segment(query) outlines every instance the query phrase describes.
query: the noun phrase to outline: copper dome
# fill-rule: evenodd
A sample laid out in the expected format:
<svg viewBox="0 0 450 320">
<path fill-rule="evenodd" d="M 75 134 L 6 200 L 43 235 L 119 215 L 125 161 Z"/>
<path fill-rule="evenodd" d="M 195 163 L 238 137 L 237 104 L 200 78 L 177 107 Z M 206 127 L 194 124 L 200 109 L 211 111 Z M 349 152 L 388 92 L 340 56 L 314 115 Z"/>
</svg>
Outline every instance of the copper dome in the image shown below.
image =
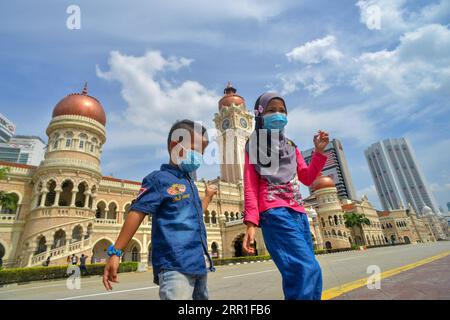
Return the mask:
<svg viewBox="0 0 450 320">
<path fill-rule="evenodd" d="M 106 115 L 104 110 L 102 106 L 99 101 L 95 98 L 87 94 L 87 85 L 85 84 L 84 90 L 80 93 L 73 93 L 68 95 L 64 98 L 58 102 L 53 111 L 52 118 L 63 115 L 78 115 L 87 117 L 95 120 L 105 126 L 106 122 Z"/>
<path fill-rule="evenodd" d="M 236 94 L 236 90 L 232 85 L 230 81 L 229 80 L 227 86 L 224 90 L 224 96 L 218 101 L 219 110 L 224 106 L 230 106 L 234 103 L 236 105 L 246 104 L 244 98 Z"/>
<path fill-rule="evenodd" d="M 323 176 L 325 175 L 320 174 L 314 181 L 311 186 L 314 191 L 321 189 L 335 187 L 335 184 L 332 178 L 328 176 Z"/>
</svg>

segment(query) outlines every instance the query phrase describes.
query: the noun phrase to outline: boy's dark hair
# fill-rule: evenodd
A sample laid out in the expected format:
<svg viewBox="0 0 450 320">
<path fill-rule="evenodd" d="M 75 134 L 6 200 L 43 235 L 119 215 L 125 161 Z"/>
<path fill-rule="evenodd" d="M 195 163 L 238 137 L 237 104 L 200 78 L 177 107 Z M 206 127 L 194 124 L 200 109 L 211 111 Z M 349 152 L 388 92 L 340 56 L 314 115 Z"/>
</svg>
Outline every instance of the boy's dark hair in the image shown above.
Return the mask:
<svg viewBox="0 0 450 320">
<path fill-rule="evenodd" d="M 169 132 L 167 140 L 167 145 L 168 151 L 170 148 L 170 143 L 172 140 L 172 136 L 175 130 L 180 129 L 185 129 L 190 131 L 188 132 L 194 133 L 194 130 L 198 130 L 198 128 L 201 128 L 201 133 L 202 137 L 208 141 L 210 141 L 209 140 L 206 128 L 204 126 L 197 122 L 191 121 L 193 120 L 183 119 L 185 120 L 176 121 L 172 126 Z M 180 141 L 182 141 L 182 137 L 180 137 Z"/>
</svg>

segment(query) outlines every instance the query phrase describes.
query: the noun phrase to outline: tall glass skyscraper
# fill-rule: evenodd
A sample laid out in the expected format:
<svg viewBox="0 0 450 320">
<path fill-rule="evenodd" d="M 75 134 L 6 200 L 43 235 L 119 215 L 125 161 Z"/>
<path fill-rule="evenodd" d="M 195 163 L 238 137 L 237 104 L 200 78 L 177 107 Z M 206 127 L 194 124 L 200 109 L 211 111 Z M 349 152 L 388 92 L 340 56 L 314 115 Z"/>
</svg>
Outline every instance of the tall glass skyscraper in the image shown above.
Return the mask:
<svg viewBox="0 0 450 320">
<path fill-rule="evenodd" d="M 333 139 L 325 148 L 324 152 L 327 156 L 327 160 L 322 171 L 323 175 L 331 177 L 334 181 L 335 185 L 337 189 L 339 198 L 356 200 L 356 194 L 346 159 L 341 142 L 337 139 Z M 314 148 L 313 148 L 301 152 L 308 166 L 311 161 Z M 311 186 L 309 189 L 311 194 Z"/>
<path fill-rule="evenodd" d="M 396 139 L 388 139 L 372 144 L 369 148 L 365 150 L 365 154 L 377 192 L 384 210 L 399 209 L 402 207 L 407 209 L 410 202 L 417 213 L 421 213 L 424 206 L 429 206 L 435 214 L 439 211 L 437 203 L 428 187 L 428 184 L 420 168 L 413 150 L 408 140 L 403 138 Z"/>
</svg>

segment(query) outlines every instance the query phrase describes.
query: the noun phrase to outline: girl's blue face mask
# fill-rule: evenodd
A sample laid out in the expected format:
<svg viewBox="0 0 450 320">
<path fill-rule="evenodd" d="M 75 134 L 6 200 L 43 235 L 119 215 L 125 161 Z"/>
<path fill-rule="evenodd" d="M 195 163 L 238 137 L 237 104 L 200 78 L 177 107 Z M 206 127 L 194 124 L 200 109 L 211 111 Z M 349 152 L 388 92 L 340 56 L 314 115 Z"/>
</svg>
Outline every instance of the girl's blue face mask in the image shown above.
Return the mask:
<svg viewBox="0 0 450 320">
<path fill-rule="evenodd" d="M 277 112 L 277 113 L 268 114 L 263 116 L 263 128 L 266 129 L 271 130 L 275 129 L 282 130 L 287 124 L 287 118 L 286 114 Z"/>
<path fill-rule="evenodd" d="M 203 157 L 201 153 L 198 152 L 193 150 L 187 149 L 183 147 L 186 153 L 186 157 L 179 162 L 178 166 L 183 172 L 187 173 L 191 173 L 195 171 L 199 168 L 203 161 Z"/>
</svg>

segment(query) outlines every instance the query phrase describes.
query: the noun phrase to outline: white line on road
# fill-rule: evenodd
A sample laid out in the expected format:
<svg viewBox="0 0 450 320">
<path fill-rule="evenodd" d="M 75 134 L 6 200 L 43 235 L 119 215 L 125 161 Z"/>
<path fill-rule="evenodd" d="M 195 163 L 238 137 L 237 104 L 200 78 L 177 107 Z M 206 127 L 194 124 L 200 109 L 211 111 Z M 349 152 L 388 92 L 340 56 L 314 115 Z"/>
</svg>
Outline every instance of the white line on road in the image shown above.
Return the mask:
<svg viewBox="0 0 450 320">
<path fill-rule="evenodd" d="M 146 290 L 151 289 L 158 288 L 158 286 L 153 286 L 151 287 L 147 287 L 132 289 L 116 291 L 105 292 L 101 293 L 94 294 L 84 295 L 69 297 L 58 299 L 56 300 L 66 300 L 83 298 L 88 297 L 104 295 L 108 295 L 118 293 L 128 292 L 135 291 Z"/>
<path fill-rule="evenodd" d="M 240 277 L 244 276 L 257 274 L 269 272 L 275 271 L 278 269 L 272 269 L 268 270 L 257 272 L 248 273 L 244 274 L 229 276 L 223 277 L 224 279 Z"/>
<path fill-rule="evenodd" d="M 58 284 L 39 286 L 33 287 L 23 288 L 8 290 L 1 290 L 0 288 L 0 294 L 2 294 L 14 292 L 31 290 L 36 289 L 46 288 L 53 287 L 66 286 L 66 281 L 63 282 Z M 96 282 L 101 283 L 102 279 L 100 278 L 96 280 L 88 280 L 90 281 L 85 280 L 81 280 L 81 284 Z M 58 281 L 61 279 L 57 279 Z"/>
</svg>

